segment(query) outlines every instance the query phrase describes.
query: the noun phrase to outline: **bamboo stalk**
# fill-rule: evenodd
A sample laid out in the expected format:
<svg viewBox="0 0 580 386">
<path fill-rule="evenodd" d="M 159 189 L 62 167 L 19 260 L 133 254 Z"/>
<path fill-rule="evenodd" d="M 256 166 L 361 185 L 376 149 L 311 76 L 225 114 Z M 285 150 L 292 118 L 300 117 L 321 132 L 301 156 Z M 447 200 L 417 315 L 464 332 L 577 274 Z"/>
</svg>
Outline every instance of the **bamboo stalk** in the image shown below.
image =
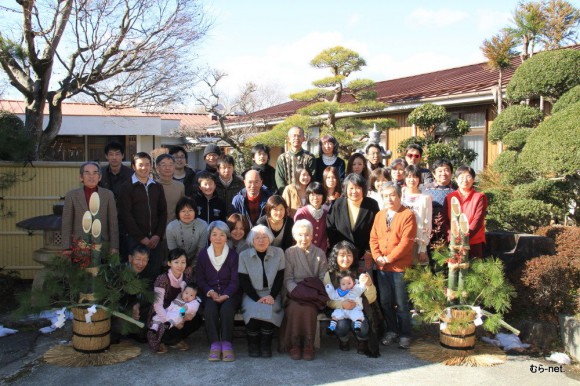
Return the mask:
<svg viewBox="0 0 580 386">
<path fill-rule="evenodd" d="M 502 319 L 500 319 L 500 323 L 502 326 L 503 327 L 509 330 L 515 334 L 515 335 L 519 336 L 520 333 L 521 332 L 507 323 Z M 488 311 L 481 309 L 482 314 L 489 317 L 494 315 Z"/>
</svg>

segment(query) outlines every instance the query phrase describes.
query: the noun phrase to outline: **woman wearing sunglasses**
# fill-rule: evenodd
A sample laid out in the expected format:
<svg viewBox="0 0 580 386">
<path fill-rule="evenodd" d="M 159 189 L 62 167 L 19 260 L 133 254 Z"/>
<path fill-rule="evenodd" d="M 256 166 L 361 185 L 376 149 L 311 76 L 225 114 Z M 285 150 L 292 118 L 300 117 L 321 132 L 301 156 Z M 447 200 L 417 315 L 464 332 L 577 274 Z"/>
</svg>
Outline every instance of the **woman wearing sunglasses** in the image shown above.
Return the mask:
<svg viewBox="0 0 580 386">
<path fill-rule="evenodd" d="M 423 184 L 432 183 L 434 179 L 429 169 L 419 167 L 422 161 L 423 149 L 420 145 L 416 144 L 411 144 L 406 147 L 405 153 L 405 160 L 408 165 L 413 165 L 420 168 L 422 182 Z"/>
</svg>

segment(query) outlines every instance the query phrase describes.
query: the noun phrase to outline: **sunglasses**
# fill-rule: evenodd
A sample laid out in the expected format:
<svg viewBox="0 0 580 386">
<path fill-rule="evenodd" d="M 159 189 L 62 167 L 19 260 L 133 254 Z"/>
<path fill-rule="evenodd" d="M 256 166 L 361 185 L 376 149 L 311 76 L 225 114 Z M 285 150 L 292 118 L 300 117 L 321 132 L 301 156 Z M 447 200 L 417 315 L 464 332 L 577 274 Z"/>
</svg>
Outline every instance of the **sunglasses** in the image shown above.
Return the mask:
<svg viewBox="0 0 580 386">
<path fill-rule="evenodd" d="M 406 154 L 406 157 L 411 158 L 416 158 L 418 159 L 422 156 L 418 154 Z"/>
</svg>

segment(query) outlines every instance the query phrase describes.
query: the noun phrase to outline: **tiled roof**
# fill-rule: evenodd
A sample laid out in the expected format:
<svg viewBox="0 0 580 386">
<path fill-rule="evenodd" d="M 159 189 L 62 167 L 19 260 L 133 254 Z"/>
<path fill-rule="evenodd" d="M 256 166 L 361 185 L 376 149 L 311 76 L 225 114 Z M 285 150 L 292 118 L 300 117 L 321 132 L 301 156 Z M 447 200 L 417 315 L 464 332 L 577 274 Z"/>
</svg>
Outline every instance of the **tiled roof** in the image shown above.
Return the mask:
<svg viewBox="0 0 580 386">
<path fill-rule="evenodd" d="M 62 104 L 62 111 L 64 116 L 114 116 L 137 117 L 154 117 L 163 120 L 179 120 L 181 126 L 206 126 L 212 123 L 210 116 L 205 113 L 167 113 L 163 112 L 157 113 L 152 113 L 142 112 L 135 108 L 113 109 L 107 109 L 94 103 L 85 103 L 67 102 Z M 25 102 L 17 100 L 0 100 L 0 110 L 4 110 L 21 115 L 25 114 Z M 44 115 L 48 114 L 48 107 L 45 107 Z"/>
<path fill-rule="evenodd" d="M 460 97 L 467 94 L 491 92 L 492 88 L 497 85 L 498 77 L 498 71 L 489 69 L 487 62 L 480 63 L 395 79 L 377 82 L 374 84 L 378 95 L 377 100 L 388 104 L 409 102 L 442 97 Z M 294 114 L 299 109 L 311 103 L 307 102 L 291 101 L 253 113 L 241 120 L 256 119 L 272 119 L 284 117 Z M 505 87 L 521 63 L 520 56 L 514 56 L 511 61 L 511 67 L 503 71 L 502 83 Z M 341 102 L 351 102 L 352 98 L 346 95 Z M 575 45 L 567 48 L 580 49 L 580 45 Z"/>
<path fill-rule="evenodd" d="M 134 108 L 114 109 L 106 109 L 101 106 L 94 103 L 86 103 L 68 102 L 62 104 L 62 109 L 63 115 L 68 116 L 128 116 L 135 117 L 146 116 L 145 114 Z M 12 112 L 16 114 L 24 114 L 26 104 L 24 101 L 16 100 L 0 100 L 0 109 Z M 45 106 L 44 115 L 48 114 L 48 106 Z"/>
<path fill-rule="evenodd" d="M 179 120 L 181 126 L 185 126 L 198 127 L 206 126 L 212 124 L 213 122 L 209 114 L 205 113 L 168 113 L 162 112 L 160 113 L 149 113 L 146 115 L 157 116 L 164 120 Z"/>
<path fill-rule="evenodd" d="M 385 81 L 376 82 L 377 100 L 386 103 L 401 103 L 439 97 L 465 94 L 469 93 L 489 91 L 497 84 L 498 72 L 490 70 L 484 62 L 476 64 Z M 307 102 L 291 101 L 250 114 L 253 119 L 265 118 L 270 119 L 287 116 L 295 113 L 299 109 L 311 103 Z M 512 67 L 503 71 L 503 82 L 504 86 L 508 83 L 515 70 L 520 63 L 520 59 L 517 57 L 512 60 Z M 352 97 L 346 95 L 341 102 L 352 102 Z"/>
</svg>

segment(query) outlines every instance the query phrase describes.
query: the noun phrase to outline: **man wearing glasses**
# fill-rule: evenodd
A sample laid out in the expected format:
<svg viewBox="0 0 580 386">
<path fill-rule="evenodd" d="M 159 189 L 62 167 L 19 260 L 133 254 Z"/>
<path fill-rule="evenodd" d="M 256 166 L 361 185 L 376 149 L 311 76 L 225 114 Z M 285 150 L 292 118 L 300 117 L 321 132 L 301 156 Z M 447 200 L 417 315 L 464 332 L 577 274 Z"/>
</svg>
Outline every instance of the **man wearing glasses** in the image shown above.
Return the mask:
<svg viewBox="0 0 580 386">
<path fill-rule="evenodd" d="M 417 144 L 411 144 L 406 148 L 405 155 L 405 159 L 408 165 L 414 165 L 420 167 L 423 151 L 422 147 Z M 432 183 L 434 179 L 429 169 L 424 168 L 420 168 L 421 171 L 423 184 Z"/>
</svg>

